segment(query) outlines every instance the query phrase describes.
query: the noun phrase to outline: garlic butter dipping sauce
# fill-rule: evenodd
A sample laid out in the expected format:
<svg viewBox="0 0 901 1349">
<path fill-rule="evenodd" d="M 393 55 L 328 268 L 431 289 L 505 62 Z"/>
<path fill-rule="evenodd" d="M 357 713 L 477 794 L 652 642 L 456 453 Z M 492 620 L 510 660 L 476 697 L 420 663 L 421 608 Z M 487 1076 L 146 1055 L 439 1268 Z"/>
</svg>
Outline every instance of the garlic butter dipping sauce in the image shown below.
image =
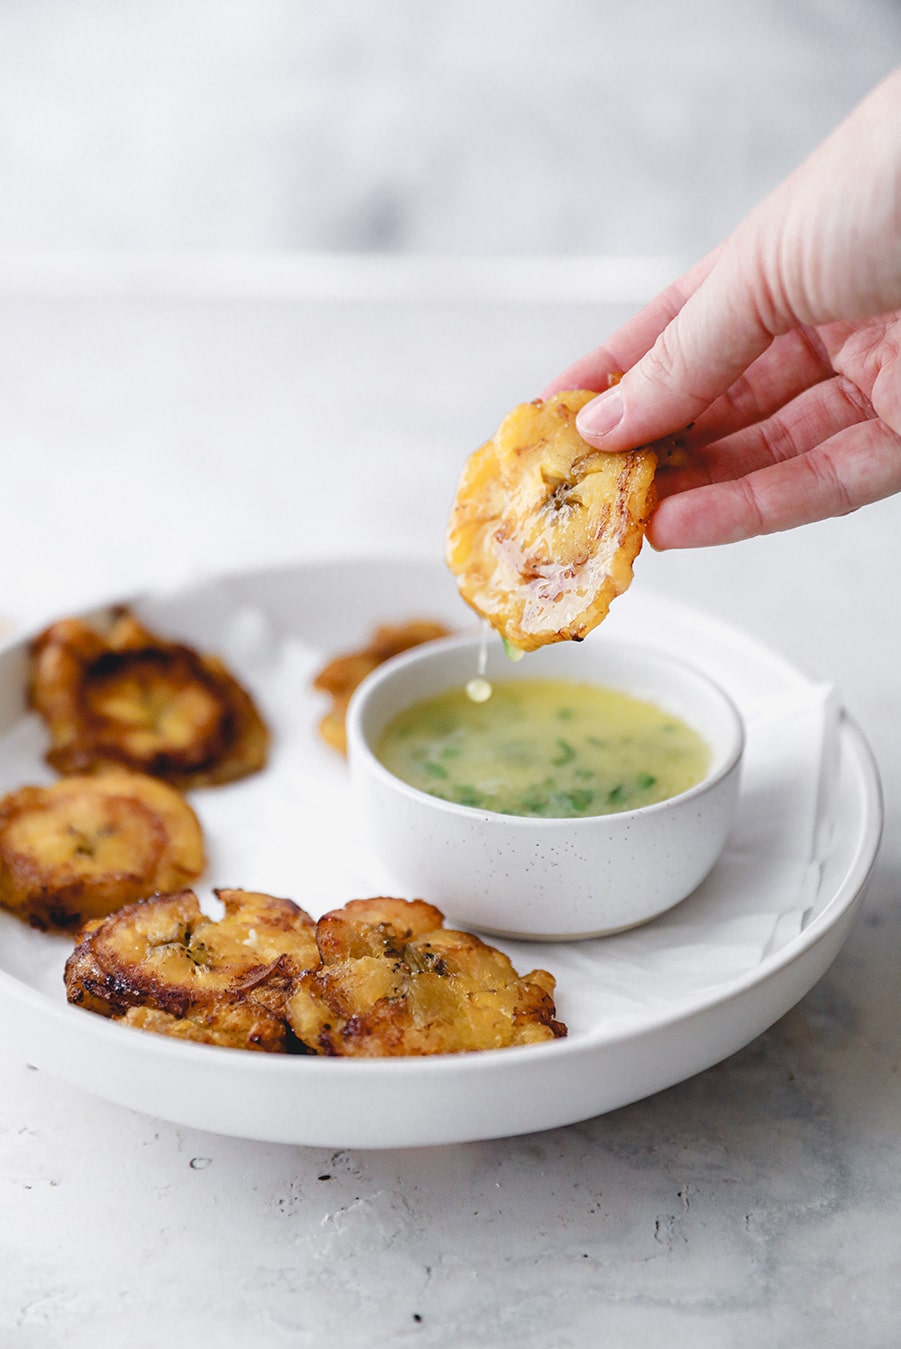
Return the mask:
<svg viewBox="0 0 901 1349">
<path fill-rule="evenodd" d="M 701 736 L 680 719 L 648 702 L 597 685 L 550 679 L 491 681 L 492 696 L 485 702 L 473 702 L 464 688 L 456 688 L 408 707 L 388 724 L 375 748 L 378 759 L 398 778 L 421 791 L 457 804 L 514 816 L 554 818 L 588 817 L 631 810 L 673 797 L 700 782 L 710 766 L 710 750 Z"/>
</svg>

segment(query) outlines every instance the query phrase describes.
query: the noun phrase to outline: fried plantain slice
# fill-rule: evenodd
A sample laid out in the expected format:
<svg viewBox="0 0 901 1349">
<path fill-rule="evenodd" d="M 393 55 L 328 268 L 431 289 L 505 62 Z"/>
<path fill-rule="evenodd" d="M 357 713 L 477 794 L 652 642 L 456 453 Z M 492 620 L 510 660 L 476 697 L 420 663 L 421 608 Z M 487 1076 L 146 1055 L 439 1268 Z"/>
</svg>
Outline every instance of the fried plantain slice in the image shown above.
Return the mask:
<svg viewBox="0 0 901 1349">
<path fill-rule="evenodd" d="M 442 912 L 428 903 L 384 897 L 353 901 L 318 920 L 317 939 L 322 965 L 302 973 L 287 1004 L 287 1017 L 296 1036 L 310 1051 L 329 1056 L 393 1056 L 464 1052 L 534 1043 L 566 1035 L 566 1027 L 555 1019 L 553 976 L 539 969 L 520 978 L 507 956 L 472 935 L 444 928 Z"/>
<path fill-rule="evenodd" d="M 234 780 L 264 767 L 268 752 L 268 731 L 251 697 L 217 657 L 165 639 L 145 628 L 129 610 L 118 610 L 106 630 L 73 617 L 50 625 L 32 644 L 30 700 L 47 724 L 52 741 L 46 760 L 61 773 L 88 772 L 111 765 L 124 766 L 159 777 L 184 790 Z"/>
<path fill-rule="evenodd" d="M 655 500 L 654 477 L 658 457 L 650 447 L 613 455 L 592 449 L 576 432 L 576 413 L 597 394 L 580 389 L 515 407 L 502 422 L 494 437 L 469 457 L 460 480 L 449 523 L 446 556 L 463 598 L 513 646 L 526 651 L 560 640 L 581 640 L 606 617 L 611 601 L 628 587 Z"/>
<path fill-rule="evenodd" d="M 38 928 L 70 927 L 109 913 L 155 891 L 179 887 L 201 875 L 205 864 L 203 837 L 196 815 L 179 793 L 165 783 L 144 775 L 121 770 L 104 774 L 68 777 L 46 787 L 27 786 L 0 799 L 0 904 Z"/>
<path fill-rule="evenodd" d="M 88 929 L 65 965 L 67 1000 L 105 1016 L 126 1020 L 133 1025 L 182 1038 L 241 1047 L 284 1049 L 289 1033 L 283 1012 L 299 972 L 318 961 L 314 921 L 292 901 L 256 892 L 217 890 L 226 914 L 217 921 L 203 914 L 196 895 L 188 889 L 177 893 L 158 895 L 133 905 Z M 156 1017 L 128 1015 L 137 1008 L 160 1014 Z M 174 1027 L 173 1021 L 191 1023 Z"/>
<path fill-rule="evenodd" d="M 425 619 L 416 619 L 397 625 L 383 625 L 375 629 L 366 645 L 360 650 L 343 654 L 332 659 L 318 672 L 313 681 L 313 688 L 331 695 L 333 702 L 332 706 L 319 723 L 320 736 L 333 748 L 344 754 L 347 750 L 345 715 L 353 692 L 366 676 L 388 659 L 425 642 L 449 635 L 449 629 L 440 623 Z"/>
</svg>

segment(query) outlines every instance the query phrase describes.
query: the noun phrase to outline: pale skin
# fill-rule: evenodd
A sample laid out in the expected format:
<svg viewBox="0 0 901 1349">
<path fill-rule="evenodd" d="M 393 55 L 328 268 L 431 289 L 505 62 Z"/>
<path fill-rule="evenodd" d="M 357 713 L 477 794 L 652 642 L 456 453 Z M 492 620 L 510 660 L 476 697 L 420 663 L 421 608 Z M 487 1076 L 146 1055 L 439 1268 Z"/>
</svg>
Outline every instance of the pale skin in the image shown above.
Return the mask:
<svg viewBox="0 0 901 1349">
<path fill-rule="evenodd" d="M 619 451 L 658 441 L 681 448 L 676 465 L 663 465 L 656 476 L 660 501 L 647 532 L 653 546 L 662 549 L 722 544 L 850 512 L 901 490 L 901 68 L 868 96 L 808 160 L 753 211 L 724 243 L 626 323 L 609 341 L 572 365 L 549 385 L 543 396 L 568 388 L 607 390 L 582 410 L 577 425 L 584 438 L 598 449 Z M 622 382 L 608 390 L 608 375 L 624 371 Z"/>
</svg>

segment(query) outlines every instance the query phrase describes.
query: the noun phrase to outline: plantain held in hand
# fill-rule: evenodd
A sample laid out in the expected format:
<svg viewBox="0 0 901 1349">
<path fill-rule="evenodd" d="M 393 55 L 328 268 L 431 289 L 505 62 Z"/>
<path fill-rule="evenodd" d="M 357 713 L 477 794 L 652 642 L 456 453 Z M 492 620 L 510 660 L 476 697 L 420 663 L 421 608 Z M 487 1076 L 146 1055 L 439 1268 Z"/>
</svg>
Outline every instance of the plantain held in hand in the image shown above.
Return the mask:
<svg viewBox="0 0 901 1349">
<path fill-rule="evenodd" d="M 605 618 L 611 602 L 631 583 L 633 563 L 640 550 L 655 501 L 654 484 L 657 456 L 650 448 L 612 454 L 593 449 L 577 434 L 576 413 L 597 394 L 580 389 L 515 407 L 502 422 L 494 437 L 470 456 L 462 474 L 449 525 L 446 556 L 463 598 L 513 646 L 526 651 L 561 640 L 581 640 Z"/>
</svg>

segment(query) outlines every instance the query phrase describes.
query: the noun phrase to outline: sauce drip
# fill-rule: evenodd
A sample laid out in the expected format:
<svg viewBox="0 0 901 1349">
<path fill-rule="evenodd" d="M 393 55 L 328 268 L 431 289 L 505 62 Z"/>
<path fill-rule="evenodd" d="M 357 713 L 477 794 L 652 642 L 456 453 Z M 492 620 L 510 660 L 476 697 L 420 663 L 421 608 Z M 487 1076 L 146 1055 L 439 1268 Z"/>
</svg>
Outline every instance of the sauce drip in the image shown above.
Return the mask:
<svg viewBox="0 0 901 1349">
<path fill-rule="evenodd" d="M 490 683 L 485 677 L 487 666 L 487 646 L 490 627 L 487 621 L 483 619 L 477 661 L 477 673 L 476 677 L 468 681 L 465 687 L 467 697 L 474 703 L 483 703 L 489 700 L 492 694 L 492 687 Z"/>
<path fill-rule="evenodd" d="M 484 703 L 492 696 L 492 687 L 488 680 L 481 677 L 476 677 L 467 682 L 466 687 L 466 693 L 468 698 L 475 703 Z"/>
</svg>

